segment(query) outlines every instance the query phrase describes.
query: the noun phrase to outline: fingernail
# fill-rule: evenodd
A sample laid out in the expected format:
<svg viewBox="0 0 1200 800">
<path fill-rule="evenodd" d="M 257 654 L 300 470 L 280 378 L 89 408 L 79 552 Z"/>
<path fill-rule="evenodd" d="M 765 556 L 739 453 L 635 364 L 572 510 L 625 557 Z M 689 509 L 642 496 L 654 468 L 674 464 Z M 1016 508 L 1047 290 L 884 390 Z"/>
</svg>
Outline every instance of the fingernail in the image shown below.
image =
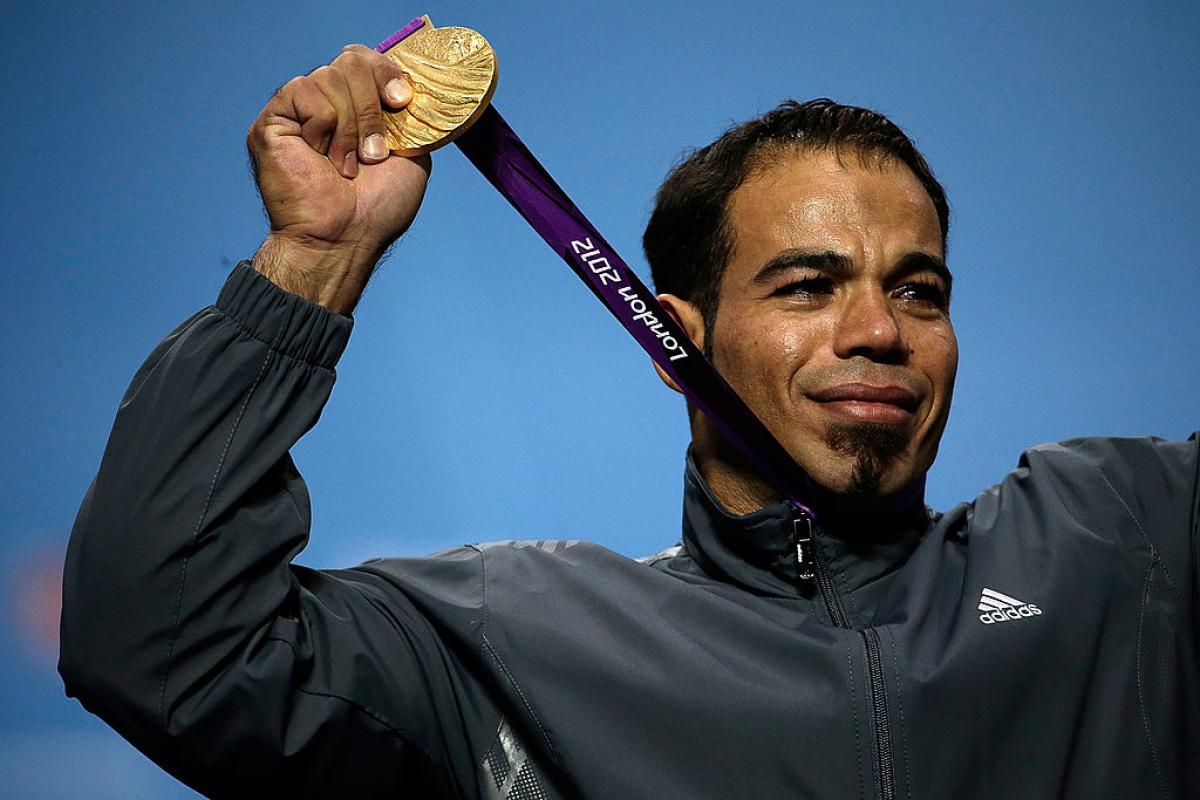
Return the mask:
<svg viewBox="0 0 1200 800">
<path fill-rule="evenodd" d="M 358 161 L 356 151 L 350 151 L 345 155 L 343 163 L 343 174 L 348 178 L 355 178 L 357 171 Z"/>
<path fill-rule="evenodd" d="M 369 135 L 362 144 L 362 152 L 365 158 L 373 161 L 382 160 L 388 155 L 388 149 L 384 137 L 379 133 Z"/>
<path fill-rule="evenodd" d="M 407 82 L 398 78 L 393 78 L 385 86 L 385 94 L 390 102 L 394 104 L 402 104 L 408 102 L 411 98 L 411 90 Z"/>
</svg>

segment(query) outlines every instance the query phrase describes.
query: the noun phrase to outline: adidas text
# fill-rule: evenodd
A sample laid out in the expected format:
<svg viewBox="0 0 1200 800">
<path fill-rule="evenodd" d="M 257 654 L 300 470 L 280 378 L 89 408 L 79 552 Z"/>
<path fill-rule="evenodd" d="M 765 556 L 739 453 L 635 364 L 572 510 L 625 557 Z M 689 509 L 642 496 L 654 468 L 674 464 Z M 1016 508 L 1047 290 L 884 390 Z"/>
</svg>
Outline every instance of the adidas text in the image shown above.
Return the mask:
<svg viewBox="0 0 1200 800">
<path fill-rule="evenodd" d="M 1043 613 L 1036 605 L 1030 604 L 1026 604 L 1018 607 L 984 613 L 980 615 L 981 622 L 988 624 L 1038 615 Z"/>
<path fill-rule="evenodd" d="M 985 624 L 990 624 L 1042 615 L 1042 611 L 1037 605 L 1023 602 L 1014 598 L 984 587 L 977 610 L 982 612 L 979 617 L 980 621 Z"/>
</svg>

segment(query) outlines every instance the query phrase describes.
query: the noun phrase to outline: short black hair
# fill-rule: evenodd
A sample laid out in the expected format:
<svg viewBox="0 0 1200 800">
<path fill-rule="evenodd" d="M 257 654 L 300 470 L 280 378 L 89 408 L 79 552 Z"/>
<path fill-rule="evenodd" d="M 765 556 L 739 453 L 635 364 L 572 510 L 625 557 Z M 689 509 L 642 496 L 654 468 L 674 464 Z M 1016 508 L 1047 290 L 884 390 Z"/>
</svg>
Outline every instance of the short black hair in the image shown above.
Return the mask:
<svg viewBox="0 0 1200 800">
<path fill-rule="evenodd" d="M 949 208 L 944 190 L 909 137 L 887 117 L 875 111 L 820 98 L 801 103 L 789 99 L 758 118 L 733 126 L 714 142 L 690 153 L 671 171 L 657 193 L 656 204 L 643 236 L 643 247 L 657 292 L 674 294 L 696 305 L 705 319 L 707 350 L 710 344 L 723 272 L 734 245 L 726 214 L 729 196 L 759 168 L 774 163 L 771 157 L 791 149 L 849 151 L 866 163 L 873 159 L 895 159 L 910 168 L 926 190 L 938 214 L 943 244 L 948 234 Z"/>
</svg>

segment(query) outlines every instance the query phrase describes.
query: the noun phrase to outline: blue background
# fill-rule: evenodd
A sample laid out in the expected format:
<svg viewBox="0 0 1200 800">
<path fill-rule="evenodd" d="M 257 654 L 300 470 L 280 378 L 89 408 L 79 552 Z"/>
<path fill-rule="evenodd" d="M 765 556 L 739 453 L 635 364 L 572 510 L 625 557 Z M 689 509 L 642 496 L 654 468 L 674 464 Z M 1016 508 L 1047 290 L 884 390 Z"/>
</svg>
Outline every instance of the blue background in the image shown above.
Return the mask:
<svg viewBox="0 0 1200 800">
<path fill-rule="evenodd" d="M 658 183 L 684 151 L 788 97 L 826 96 L 883 110 L 912 135 L 949 191 L 953 212 L 949 259 L 956 276 L 954 317 L 963 351 L 955 407 L 929 486 L 930 504 L 943 509 L 999 479 L 1031 443 L 1088 434 L 1186 436 L 1196 425 L 1200 375 L 1197 262 L 1200 15 L 1190 3 L 969 4 L 799 3 L 510 3 L 274 2 L 247 3 L 36 3 L 5 13 L 0 38 L 7 153 L 3 170 L 0 462 L 0 795 L 28 797 L 192 797 L 64 695 L 54 668 L 58 569 L 72 519 L 98 461 L 121 393 L 142 359 L 170 328 L 215 297 L 232 263 L 253 253 L 266 227 L 244 160 L 244 131 L 277 85 L 334 57 L 345 42 L 375 43 L 417 14 L 483 31 L 500 55 L 498 107 L 585 212 L 645 277 L 639 239 Z M 438 154 L 425 209 L 363 299 L 335 393 L 319 425 L 293 452 L 313 491 L 315 527 L 303 564 L 342 567 L 376 555 L 424 553 L 466 541 L 502 538 L 590 538 L 632 555 L 672 544 L 678 532 L 681 467 L 688 436 L 682 401 L 660 384 L 644 356 L 574 277 L 452 147 Z"/>
</svg>

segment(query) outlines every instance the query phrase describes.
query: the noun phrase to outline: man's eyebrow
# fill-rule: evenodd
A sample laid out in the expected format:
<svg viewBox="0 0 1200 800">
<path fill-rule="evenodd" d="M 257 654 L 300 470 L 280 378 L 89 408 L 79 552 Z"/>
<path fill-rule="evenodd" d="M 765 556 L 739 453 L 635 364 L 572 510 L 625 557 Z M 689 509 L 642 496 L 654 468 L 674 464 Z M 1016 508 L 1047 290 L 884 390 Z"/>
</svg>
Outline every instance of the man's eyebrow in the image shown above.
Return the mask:
<svg viewBox="0 0 1200 800">
<path fill-rule="evenodd" d="M 781 252 L 769 260 L 759 269 L 752 282 L 756 284 L 768 284 L 781 273 L 794 269 L 811 269 L 836 276 L 844 276 L 853 273 L 853 265 L 849 257 L 833 251 L 825 251 L 806 249 L 790 249 Z"/>
<path fill-rule="evenodd" d="M 811 269 L 836 277 L 844 277 L 853 273 L 854 268 L 850 258 L 834 251 L 802 249 L 783 250 L 763 265 L 753 279 L 753 284 L 769 284 L 780 274 L 793 269 Z M 953 283 L 953 277 L 944 260 L 936 255 L 921 251 L 906 253 L 891 272 L 901 275 L 908 275 L 920 272 L 931 272 L 937 275 L 945 282 L 948 295 Z"/>
</svg>

